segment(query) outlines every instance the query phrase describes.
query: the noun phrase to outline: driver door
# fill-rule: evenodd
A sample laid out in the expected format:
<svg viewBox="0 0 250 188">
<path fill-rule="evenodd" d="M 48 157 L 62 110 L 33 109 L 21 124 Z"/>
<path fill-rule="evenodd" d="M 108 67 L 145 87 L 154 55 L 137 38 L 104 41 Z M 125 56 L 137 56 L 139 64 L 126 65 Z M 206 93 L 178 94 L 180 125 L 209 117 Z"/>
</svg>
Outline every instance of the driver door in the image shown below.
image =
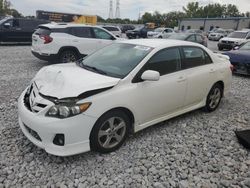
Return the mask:
<svg viewBox="0 0 250 188">
<path fill-rule="evenodd" d="M 181 69 L 181 58 L 180 51 L 178 47 L 174 48 L 168 48 L 161 50 L 154 55 L 145 65 L 139 72 L 132 82 L 136 82 L 133 85 L 135 91 L 131 97 L 134 101 L 135 111 L 140 122 L 139 124 L 143 124 L 151 121 L 165 116 L 173 113 L 179 111 L 184 104 L 185 95 L 187 86 L 187 82 L 185 73 Z M 140 79 L 142 74 L 145 70 L 152 70 L 160 72 L 160 80 L 156 81 L 144 81 Z"/>
<path fill-rule="evenodd" d="M 95 28 L 94 26 L 93 31 L 95 37 L 94 39 L 96 42 L 96 50 L 100 49 L 112 43 L 114 43 L 112 42 L 116 39 L 114 37 L 102 29 L 98 28 Z"/>
</svg>

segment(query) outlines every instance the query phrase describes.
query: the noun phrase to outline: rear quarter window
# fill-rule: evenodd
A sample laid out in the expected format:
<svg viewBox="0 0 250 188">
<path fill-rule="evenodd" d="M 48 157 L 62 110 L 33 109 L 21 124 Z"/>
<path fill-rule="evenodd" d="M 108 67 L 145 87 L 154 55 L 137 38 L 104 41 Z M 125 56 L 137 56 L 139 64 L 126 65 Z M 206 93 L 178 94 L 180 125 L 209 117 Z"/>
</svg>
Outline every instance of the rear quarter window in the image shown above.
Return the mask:
<svg viewBox="0 0 250 188">
<path fill-rule="evenodd" d="M 36 35 L 50 35 L 51 34 L 51 30 L 48 28 L 39 27 L 35 32 Z"/>
</svg>

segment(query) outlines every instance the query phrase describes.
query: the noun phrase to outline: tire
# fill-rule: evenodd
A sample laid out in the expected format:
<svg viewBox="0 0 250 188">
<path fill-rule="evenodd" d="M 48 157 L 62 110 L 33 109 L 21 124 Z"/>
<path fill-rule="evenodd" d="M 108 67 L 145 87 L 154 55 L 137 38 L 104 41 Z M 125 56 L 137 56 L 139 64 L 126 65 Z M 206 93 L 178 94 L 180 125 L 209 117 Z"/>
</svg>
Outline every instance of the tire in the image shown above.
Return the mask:
<svg viewBox="0 0 250 188">
<path fill-rule="evenodd" d="M 59 61 L 60 63 L 64 63 L 75 62 L 76 61 L 80 58 L 77 53 L 73 50 L 65 50 L 61 52 L 59 57 Z"/>
<path fill-rule="evenodd" d="M 160 36 L 157 38 L 161 39 L 164 37 Z"/>
<path fill-rule="evenodd" d="M 224 49 L 222 47 L 218 47 L 218 50 L 221 51 Z"/>
<path fill-rule="evenodd" d="M 207 97 L 206 102 L 205 111 L 210 112 L 215 111 L 218 107 L 220 103 L 221 99 L 223 95 L 223 89 L 221 85 L 222 84 L 216 83 L 211 89 L 209 92 L 208 96 Z"/>
<path fill-rule="evenodd" d="M 114 110 L 106 113 L 99 118 L 95 124 L 91 132 L 90 139 L 90 146 L 92 150 L 102 153 L 106 153 L 114 151 L 120 147 L 124 142 L 126 138 L 129 131 L 128 130 L 129 126 L 131 122 L 130 118 L 122 111 L 118 110 Z"/>
</svg>

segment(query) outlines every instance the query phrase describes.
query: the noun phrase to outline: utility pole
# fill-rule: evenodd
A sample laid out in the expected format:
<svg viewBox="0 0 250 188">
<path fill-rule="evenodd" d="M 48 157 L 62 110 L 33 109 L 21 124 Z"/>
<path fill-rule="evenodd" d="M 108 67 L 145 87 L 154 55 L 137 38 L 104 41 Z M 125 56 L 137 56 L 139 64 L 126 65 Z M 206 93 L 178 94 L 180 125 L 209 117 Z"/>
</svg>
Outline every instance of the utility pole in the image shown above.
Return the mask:
<svg viewBox="0 0 250 188">
<path fill-rule="evenodd" d="M 109 7 L 109 18 L 112 19 L 113 19 L 113 2 L 114 1 L 110 0 Z"/>
<path fill-rule="evenodd" d="M 120 1 L 118 0 L 116 0 L 116 11 L 115 16 L 116 18 L 120 18 Z"/>
</svg>

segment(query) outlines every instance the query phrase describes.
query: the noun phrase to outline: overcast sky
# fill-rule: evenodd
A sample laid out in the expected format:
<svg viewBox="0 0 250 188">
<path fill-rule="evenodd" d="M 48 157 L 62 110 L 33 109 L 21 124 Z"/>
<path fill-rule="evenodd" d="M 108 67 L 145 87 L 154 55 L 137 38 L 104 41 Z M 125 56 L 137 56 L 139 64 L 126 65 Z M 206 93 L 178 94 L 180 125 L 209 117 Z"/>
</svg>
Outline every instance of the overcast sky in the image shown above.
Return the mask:
<svg viewBox="0 0 250 188">
<path fill-rule="evenodd" d="M 105 18 L 107 18 L 109 14 L 109 0 L 10 0 L 14 8 L 16 9 L 24 15 L 35 15 L 36 10 L 56 11 L 60 12 L 75 13 L 82 14 L 99 15 Z M 120 0 L 121 18 L 139 19 L 138 18 L 140 12 L 142 13 L 147 11 L 152 12 L 156 10 L 162 13 L 166 13 L 171 11 L 182 10 L 182 7 L 186 5 L 191 0 Z M 236 4 L 241 12 L 250 11 L 250 0 L 199 0 L 201 5 L 205 5 L 209 3 L 215 3 L 230 4 L 228 3 Z M 115 4 L 116 0 L 113 0 L 114 8 L 115 12 Z"/>
</svg>

